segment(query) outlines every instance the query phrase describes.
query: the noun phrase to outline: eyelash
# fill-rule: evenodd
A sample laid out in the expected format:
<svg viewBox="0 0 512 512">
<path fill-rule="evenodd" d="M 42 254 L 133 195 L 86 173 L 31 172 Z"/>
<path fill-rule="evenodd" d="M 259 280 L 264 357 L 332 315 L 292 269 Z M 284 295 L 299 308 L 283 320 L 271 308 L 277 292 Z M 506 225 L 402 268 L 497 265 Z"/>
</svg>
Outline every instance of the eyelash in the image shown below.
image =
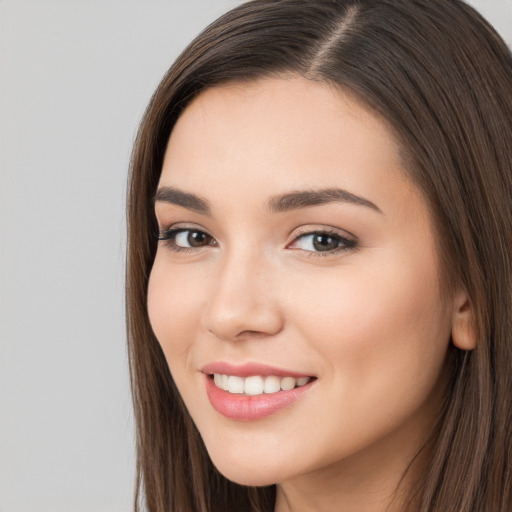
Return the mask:
<svg viewBox="0 0 512 512">
<path fill-rule="evenodd" d="M 196 248 L 192 247 L 182 247 L 176 244 L 176 237 L 181 233 L 191 232 L 192 233 L 200 233 L 210 237 L 213 241 L 214 239 L 204 231 L 196 228 L 190 227 L 178 227 L 161 231 L 158 237 L 158 241 L 164 242 L 165 245 L 175 252 L 186 253 L 190 252 L 194 252 L 203 247 Z M 213 245 L 217 245 L 216 243 Z"/>
<path fill-rule="evenodd" d="M 326 236 L 337 240 L 338 247 L 334 249 L 325 251 L 311 251 L 304 249 L 302 250 L 310 257 L 327 257 L 338 253 L 356 249 L 357 247 L 357 242 L 355 238 L 341 235 L 337 230 L 321 229 L 299 228 L 298 232 L 292 241 L 288 246 L 295 244 L 301 239 L 310 236 Z"/>
<path fill-rule="evenodd" d="M 301 250 L 306 253 L 308 257 L 326 257 L 343 251 L 347 251 L 356 249 L 358 245 L 356 239 L 343 236 L 337 231 L 326 229 L 310 230 L 312 229 L 304 229 L 298 233 L 287 247 L 292 245 L 309 236 L 327 236 L 333 238 L 338 242 L 339 246 L 335 249 L 324 251 L 312 251 L 305 249 L 291 249 L 294 250 Z M 176 244 L 176 238 L 179 234 L 189 232 L 203 234 L 210 238 L 214 243 L 208 246 L 216 246 L 218 245 L 214 238 L 205 231 L 192 227 L 178 227 L 160 231 L 158 241 L 162 242 L 174 252 L 185 253 L 195 252 L 209 245 L 197 247 L 182 247 Z"/>
</svg>

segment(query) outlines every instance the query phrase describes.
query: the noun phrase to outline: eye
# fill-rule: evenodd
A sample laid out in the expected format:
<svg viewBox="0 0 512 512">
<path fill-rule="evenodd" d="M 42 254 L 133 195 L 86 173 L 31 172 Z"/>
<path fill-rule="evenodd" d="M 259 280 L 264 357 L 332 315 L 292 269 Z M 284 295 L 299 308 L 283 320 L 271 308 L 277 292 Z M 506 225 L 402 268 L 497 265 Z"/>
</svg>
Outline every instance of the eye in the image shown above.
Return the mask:
<svg viewBox="0 0 512 512">
<path fill-rule="evenodd" d="M 297 236 L 289 247 L 293 249 L 299 249 L 310 252 L 323 253 L 332 253 L 342 250 L 351 249 L 356 246 L 356 242 L 337 233 L 325 231 L 317 231 L 315 232 L 311 232 Z"/>
<path fill-rule="evenodd" d="M 179 231 L 175 236 L 175 244 L 180 247 L 188 247 L 192 248 L 202 247 L 210 244 L 212 238 L 204 232 L 199 231 L 187 230 Z"/>
<path fill-rule="evenodd" d="M 216 245 L 216 242 L 212 236 L 201 230 L 188 228 L 176 228 L 164 231 L 160 233 L 158 240 L 164 242 L 174 250 L 178 251 L 183 250 L 189 250 L 198 249 L 209 246 Z"/>
</svg>

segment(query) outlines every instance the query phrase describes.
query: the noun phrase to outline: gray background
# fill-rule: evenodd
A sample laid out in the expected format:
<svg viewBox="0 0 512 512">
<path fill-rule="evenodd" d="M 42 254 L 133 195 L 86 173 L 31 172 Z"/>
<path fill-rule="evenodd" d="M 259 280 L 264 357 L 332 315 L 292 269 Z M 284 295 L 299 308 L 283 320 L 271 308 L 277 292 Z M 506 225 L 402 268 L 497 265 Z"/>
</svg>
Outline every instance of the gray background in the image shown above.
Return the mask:
<svg viewBox="0 0 512 512">
<path fill-rule="evenodd" d="M 234 0 L 0 0 L 0 512 L 114 512 L 131 510 L 134 468 L 133 429 L 124 336 L 123 290 L 124 258 L 124 204 L 126 173 L 132 141 L 145 105 L 163 73 L 187 42 L 209 22 L 240 1 Z M 471 1 L 512 43 L 512 0 L 475 0 Z"/>
</svg>

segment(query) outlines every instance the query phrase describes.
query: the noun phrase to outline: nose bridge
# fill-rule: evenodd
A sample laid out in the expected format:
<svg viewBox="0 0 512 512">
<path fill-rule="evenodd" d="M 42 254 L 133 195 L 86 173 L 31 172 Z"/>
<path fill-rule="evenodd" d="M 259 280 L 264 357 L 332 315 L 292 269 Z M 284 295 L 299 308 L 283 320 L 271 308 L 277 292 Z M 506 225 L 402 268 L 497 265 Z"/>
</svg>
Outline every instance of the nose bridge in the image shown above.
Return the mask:
<svg viewBox="0 0 512 512">
<path fill-rule="evenodd" d="M 226 252 L 221 258 L 218 268 L 218 273 L 214 281 L 205 312 L 205 328 L 218 337 L 225 340 L 235 340 L 247 335 L 256 333 L 269 335 L 277 333 L 281 327 L 281 318 L 278 305 L 271 281 L 272 267 L 271 262 L 259 251 L 255 252 L 249 247 L 238 247 Z"/>
</svg>

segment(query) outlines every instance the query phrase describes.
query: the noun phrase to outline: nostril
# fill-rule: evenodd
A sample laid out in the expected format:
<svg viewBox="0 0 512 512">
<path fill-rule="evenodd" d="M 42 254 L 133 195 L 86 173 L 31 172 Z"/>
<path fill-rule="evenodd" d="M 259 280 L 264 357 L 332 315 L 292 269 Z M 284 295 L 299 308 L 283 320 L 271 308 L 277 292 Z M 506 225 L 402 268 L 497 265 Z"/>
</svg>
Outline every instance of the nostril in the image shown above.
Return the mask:
<svg viewBox="0 0 512 512">
<path fill-rule="evenodd" d="M 274 335 L 281 331 L 284 323 L 280 308 L 274 301 L 259 298 L 260 302 L 248 301 L 241 299 L 234 302 L 222 300 L 222 293 L 204 310 L 202 321 L 205 331 L 224 341 L 243 341 L 247 339 L 258 339 Z"/>
</svg>

